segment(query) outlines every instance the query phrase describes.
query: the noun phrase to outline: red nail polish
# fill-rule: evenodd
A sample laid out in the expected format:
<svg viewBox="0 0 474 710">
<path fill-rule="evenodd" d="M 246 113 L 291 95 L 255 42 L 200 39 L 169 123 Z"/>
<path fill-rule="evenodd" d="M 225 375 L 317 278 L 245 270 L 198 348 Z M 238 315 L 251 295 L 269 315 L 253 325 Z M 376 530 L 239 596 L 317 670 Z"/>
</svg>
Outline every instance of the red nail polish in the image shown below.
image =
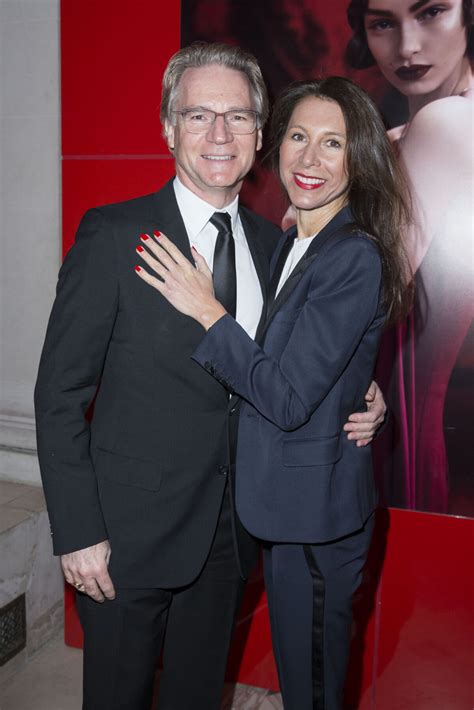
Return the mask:
<svg viewBox="0 0 474 710">
<path fill-rule="evenodd" d="M 135 270 L 136 272 L 140 272 L 142 270 L 140 266 L 136 265 L 138 266 L 135 266 Z"/>
<path fill-rule="evenodd" d="M 140 235 L 140 237 L 143 241 L 147 241 L 149 238 L 150 237 L 146 234 L 144 233 Z"/>
<path fill-rule="evenodd" d="M 136 247 L 136 251 L 140 253 L 144 251 L 144 248 L 140 245 Z"/>
<path fill-rule="evenodd" d="M 157 231 L 154 231 L 154 235 L 157 239 L 158 238 L 162 236 L 161 232 Z"/>
</svg>

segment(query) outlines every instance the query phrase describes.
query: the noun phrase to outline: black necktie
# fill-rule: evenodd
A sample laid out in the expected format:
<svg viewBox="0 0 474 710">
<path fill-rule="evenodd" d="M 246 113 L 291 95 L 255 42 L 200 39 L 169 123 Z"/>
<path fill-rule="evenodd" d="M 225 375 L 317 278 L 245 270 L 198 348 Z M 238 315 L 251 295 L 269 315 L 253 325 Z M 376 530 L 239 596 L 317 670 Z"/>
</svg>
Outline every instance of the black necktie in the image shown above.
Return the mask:
<svg viewBox="0 0 474 710">
<path fill-rule="evenodd" d="M 232 232 L 230 215 L 226 212 L 215 212 L 210 221 L 218 230 L 214 254 L 213 271 L 213 280 L 215 295 L 218 301 L 220 301 L 230 315 L 235 317 L 236 313 L 236 295 L 237 291 L 235 261 L 235 246 Z"/>
</svg>

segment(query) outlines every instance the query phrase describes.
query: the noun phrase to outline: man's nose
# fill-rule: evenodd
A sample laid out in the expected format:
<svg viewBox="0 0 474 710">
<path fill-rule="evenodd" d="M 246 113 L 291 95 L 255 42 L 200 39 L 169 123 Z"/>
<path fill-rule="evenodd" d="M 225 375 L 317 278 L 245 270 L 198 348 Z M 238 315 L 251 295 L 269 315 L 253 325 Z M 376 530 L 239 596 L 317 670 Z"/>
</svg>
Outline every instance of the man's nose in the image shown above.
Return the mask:
<svg viewBox="0 0 474 710">
<path fill-rule="evenodd" d="M 401 26 L 400 31 L 400 38 L 399 51 L 400 57 L 404 60 L 410 60 L 412 56 L 420 51 L 420 41 L 419 30 L 412 21 Z"/>
<path fill-rule="evenodd" d="M 221 115 L 216 117 L 214 122 L 211 126 L 206 136 L 209 141 L 220 144 L 231 142 L 233 139 L 233 134 L 227 126 L 224 119 L 224 116 Z"/>
</svg>

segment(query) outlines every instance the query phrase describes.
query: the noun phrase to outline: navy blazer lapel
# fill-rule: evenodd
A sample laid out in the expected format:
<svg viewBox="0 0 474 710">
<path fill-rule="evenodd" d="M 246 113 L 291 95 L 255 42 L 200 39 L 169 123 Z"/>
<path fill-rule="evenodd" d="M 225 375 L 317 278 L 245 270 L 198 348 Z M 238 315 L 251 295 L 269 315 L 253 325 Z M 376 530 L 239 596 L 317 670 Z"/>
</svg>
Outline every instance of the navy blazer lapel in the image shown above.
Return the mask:
<svg viewBox="0 0 474 710">
<path fill-rule="evenodd" d="M 262 338 L 275 314 L 290 295 L 308 267 L 315 260 L 331 237 L 336 234 L 339 230 L 354 221 L 351 211 L 349 207 L 345 207 L 336 214 L 334 218 L 330 221 L 312 241 L 307 251 L 297 264 L 273 302 L 269 302 L 266 320 L 260 336 Z M 275 268 L 271 281 L 272 292 L 275 293 L 286 259 L 284 256 L 285 248 L 287 256 L 291 247 L 292 239 L 295 235 L 295 227 L 288 231 L 289 245 L 285 242 Z"/>
<path fill-rule="evenodd" d="M 269 304 L 273 304 L 276 292 L 286 260 L 296 237 L 296 227 L 291 227 L 286 233 L 285 238 L 277 258 L 276 263 L 271 276 L 268 297 Z"/>
</svg>

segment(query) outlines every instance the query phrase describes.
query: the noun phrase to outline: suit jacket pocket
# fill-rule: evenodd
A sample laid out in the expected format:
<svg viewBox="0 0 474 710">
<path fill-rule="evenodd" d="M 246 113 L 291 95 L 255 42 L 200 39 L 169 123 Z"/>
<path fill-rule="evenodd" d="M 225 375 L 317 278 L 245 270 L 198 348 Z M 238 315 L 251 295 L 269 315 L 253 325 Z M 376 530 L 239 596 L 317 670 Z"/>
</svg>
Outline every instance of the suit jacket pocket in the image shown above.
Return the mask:
<svg viewBox="0 0 474 710">
<path fill-rule="evenodd" d="M 95 464 L 97 474 L 99 478 L 106 479 L 114 483 L 126 486 L 131 486 L 154 492 L 159 491 L 162 480 L 162 475 L 159 464 L 153 461 L 125 455 L 101 448 L 98 448 Z"/>
<path fill-rule="evenodd" d="M 287 439 L 283 441 L 283 465 L 289 467 L 314 466 L 330 465 L 338 461 L 342 454 L 339 435 L 334 437 L 314 438 L 304 438 L 299 439 L 295 438 Z"/>
</svg>

